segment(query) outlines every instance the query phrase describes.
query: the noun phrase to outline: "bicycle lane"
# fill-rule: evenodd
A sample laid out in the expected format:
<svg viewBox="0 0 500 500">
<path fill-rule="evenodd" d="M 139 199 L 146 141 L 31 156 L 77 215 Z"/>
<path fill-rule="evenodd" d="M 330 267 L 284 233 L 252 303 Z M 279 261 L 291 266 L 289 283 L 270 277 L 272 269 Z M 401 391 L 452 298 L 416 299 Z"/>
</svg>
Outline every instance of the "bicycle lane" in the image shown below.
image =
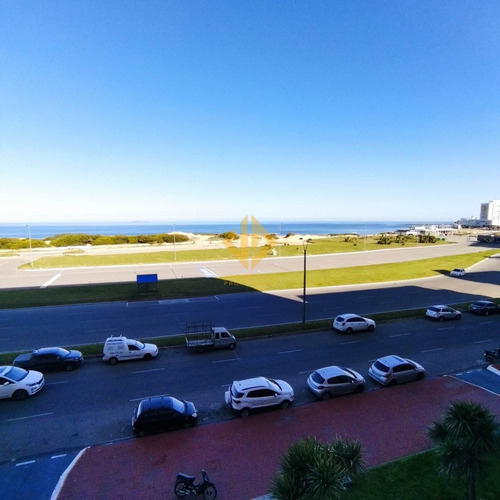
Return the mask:
<svg viewBox="0 0 500 500">
<path fill-rule="evenodd" d="M 306 436 L 314 436 L 325 442 L 340 437 L 359 440 L 362 445 L 366 466 L 374 466 L 428 449 L 431 445 L 426 433 L 428 426 L 441 415 L 451 402 L 459 400 L 476 401 L 489 409 L 500 418 L 500 397 L 449 375 L 438 378 L 369 392 L 282 410 L 272 411 L 219 423 L 199 426 L 192 429 L 162 434 L 105 445 L 98 445 L 86 449 L 72 465 L 60 489 L 54 492 L 52 499 L 67 500 L 95 498 L 106 499 L 174 499 L 173 487 L 176 473 L 183 472 L 194 475 L 201 481 L 200 469 L 206 469 L 211 480 L 217 487 L 219 499 L 247 500 L 266 494 L 272 477 L 279 465 L 279 458 L 292 443 Z"/>
</svg>

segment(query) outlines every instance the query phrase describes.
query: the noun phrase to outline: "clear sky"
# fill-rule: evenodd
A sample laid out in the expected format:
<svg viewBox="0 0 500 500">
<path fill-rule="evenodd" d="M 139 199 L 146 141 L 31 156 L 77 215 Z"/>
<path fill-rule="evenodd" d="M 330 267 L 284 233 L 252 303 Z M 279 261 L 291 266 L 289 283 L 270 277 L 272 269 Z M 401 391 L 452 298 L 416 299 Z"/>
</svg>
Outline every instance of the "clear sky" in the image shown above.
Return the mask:
<svg viewBox="0 0 500 500">
<path fill-rule="evenodd" d="M 108 0 L 0 0 L 0 222 L 89 221 L 196 221 L 239 220 L 250 214 L 261 220 L 364 220 L 453 221 L 461 217 L 479 216 L 480 204 L 500 197 L 500 2 L 487 0 L 347 0 L 311 1 L 260 0 Z"/>
</svg>

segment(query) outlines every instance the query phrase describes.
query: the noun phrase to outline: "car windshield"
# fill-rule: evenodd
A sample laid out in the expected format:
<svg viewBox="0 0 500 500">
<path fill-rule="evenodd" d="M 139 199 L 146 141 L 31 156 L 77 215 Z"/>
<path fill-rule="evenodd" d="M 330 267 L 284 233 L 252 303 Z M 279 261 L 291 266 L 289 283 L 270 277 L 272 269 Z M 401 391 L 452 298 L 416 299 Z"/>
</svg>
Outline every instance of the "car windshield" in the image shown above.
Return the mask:
<svg viewBox="0 0 500 500">
<path fill-rule="evenodd" d="M 276 380 L 270 379 L 266 379 L 268 380 L 270 384 L 270 388 L 273 390 L 277 390 L 276 389 L 275 387 L 271 387 L 274 385 L 279 388 L 280 392 L 282 390 L 281 386 L 278 384 Z"/>
<path fill-rule="evenodd" d="M 183 401 L 180 401 L 174 398 L 172 398 L 172 408 L 179 413 L 184 413 L 186 405 Z"/>
<path fill-rule="evenodd" d="M 144 349 L 145 348 L 145 344 L 139 341 L 135 341 L 135 345 L 140 349 Z"/>
<path fill-rule="evenodd" d="M 22 380 L 28 375 L 28 371 L 18 367 L 17 367 L 12 366 L 4 375 L 5 377 L 18 382 Z"/>
<path fill-rule="evenodd" d="M 69 351 L 63 348 L 58 348 L 54 350 L 54 353 L 58 355 L 58 356 L 65 357 L 69 355 L 70 353 Z"/>
<path fill-rule="evenodd" d="M 325 380 L 319 372 L 315 371 L 312 375 L 311 377 L 313 381 L 319 384 L 325 383 L 324 382 Z"/>
</svg>

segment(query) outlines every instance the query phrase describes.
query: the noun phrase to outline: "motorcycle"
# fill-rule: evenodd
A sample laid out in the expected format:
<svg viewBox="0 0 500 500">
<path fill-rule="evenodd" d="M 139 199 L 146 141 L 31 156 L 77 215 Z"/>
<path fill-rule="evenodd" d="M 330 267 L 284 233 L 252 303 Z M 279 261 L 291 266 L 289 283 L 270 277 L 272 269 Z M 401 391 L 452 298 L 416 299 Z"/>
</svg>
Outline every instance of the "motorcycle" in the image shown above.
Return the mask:
<svg viewBox="0 0 500 500">
<path fill-rule="evenodd" d="M 182 473 L 178 473 L 176 476 L 176 480 L 174 488 L 175 495 L 180 498 L 182 498 L 187 495 L 202 495 L 204 500 L 215 500 L 217 496 L 217 491 L 215 485 L 210 482 L 206 470 L 201 470 L 203 479 L 201 483 L 194 483 L 195 477 L 193 476 Z"/>
<path fill-rule="evenodd" d="M 484 357 L 486 361 L 490 363 L 494 361 L 495 360 L 500 359 L 500 347 L 495 350 L 489 351 L 490 350 L 485 350 L 484 353 Z"/>
</svg>

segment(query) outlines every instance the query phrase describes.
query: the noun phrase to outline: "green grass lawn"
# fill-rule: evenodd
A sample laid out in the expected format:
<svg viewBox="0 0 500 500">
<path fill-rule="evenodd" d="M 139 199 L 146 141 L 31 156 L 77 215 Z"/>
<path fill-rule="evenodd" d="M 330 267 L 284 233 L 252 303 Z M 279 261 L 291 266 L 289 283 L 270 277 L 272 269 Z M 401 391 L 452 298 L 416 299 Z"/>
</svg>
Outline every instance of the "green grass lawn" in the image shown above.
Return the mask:
<svg viewBox="0 0 500 500">
<path fill-rule="evenodd" d="M 297 272 L 241 275 L 218 278 L 196 278 L 159 281 L 157 292 L 146 296 L 139 295 L 136 282 L 84 285 L 22 289 L 0 289 L 0 308 L 11 308 L 109 301 L 123 301 L 147 299 L 162 299 L 181 298 L 253 291 L 262 291 L 303 288 L 303 271 Z M 488 251 L 407 262 L 320 270 L 307 271 L 307 288 L 365 283 L 372 283 L 429 277 L 447 273 L 456 266 L 466 268 L 498 252 L 496 249 Z"/>
<path fill-rule="evenodd" d="M 355 481 L 353 486 L 346 495 L 347 500 L 450 500 L 465 499 L 465 484 L 462 480 L 447 481 L 439 473 L 440 460 L 438 454 L 432 450 L 370 469 Z M 478 481 L 477 498 L 485 500 L 495 500 L 500 498 L 500 460 L 490 460 L 484 472 L 484 480 Z"/>
</svg>

